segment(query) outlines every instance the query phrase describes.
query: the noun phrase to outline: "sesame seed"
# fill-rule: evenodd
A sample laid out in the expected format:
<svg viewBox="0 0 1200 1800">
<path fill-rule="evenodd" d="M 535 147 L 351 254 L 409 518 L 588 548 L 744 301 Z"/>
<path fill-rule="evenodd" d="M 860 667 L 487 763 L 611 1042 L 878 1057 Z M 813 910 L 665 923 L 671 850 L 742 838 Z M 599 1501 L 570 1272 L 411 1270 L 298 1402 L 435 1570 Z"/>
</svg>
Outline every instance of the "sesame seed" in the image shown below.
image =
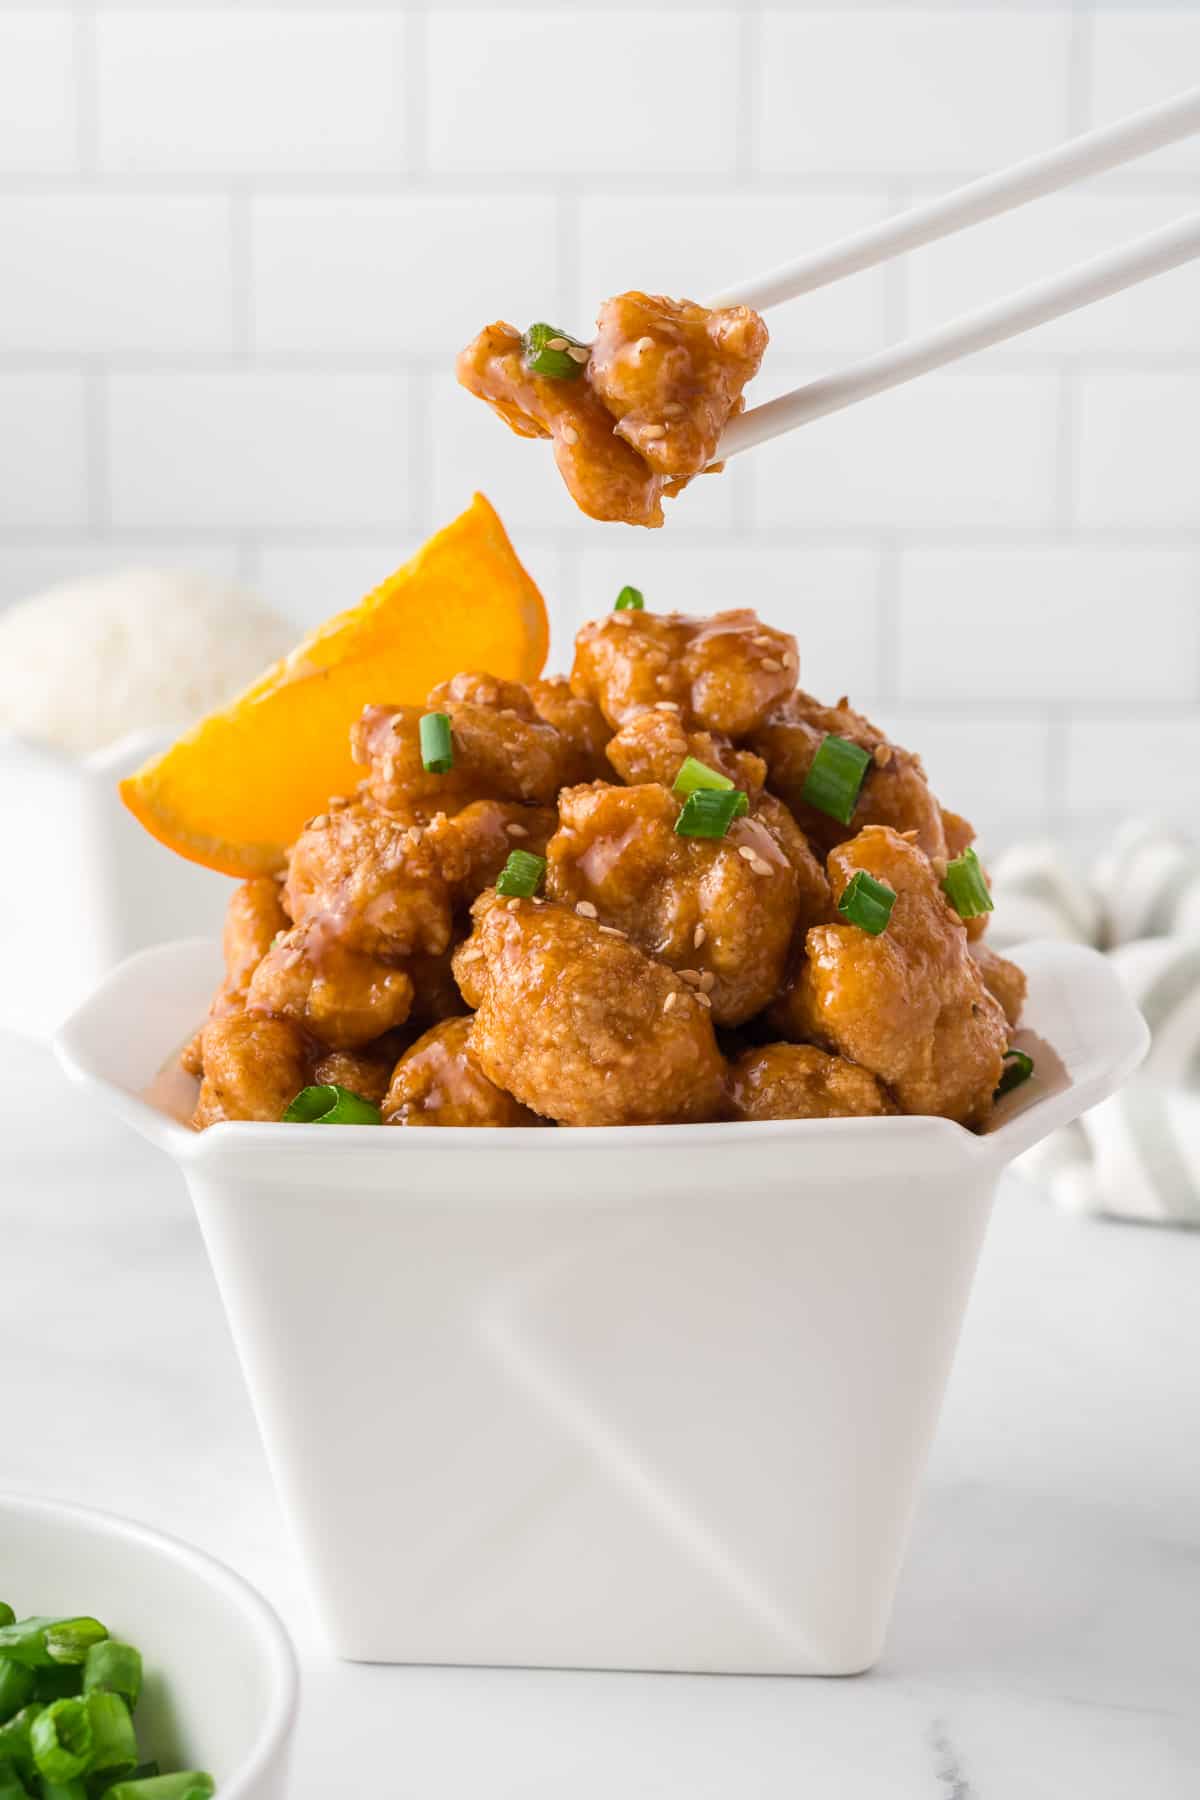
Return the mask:
<svg viewBox="0 0 1200 1800">
<path fill-rule="evenodd" d="M 702 984 L 702 978 L 700 972 L 694 969 L 687 968 L 677 970 L 679 977 L 691 985 L 698 987 Z"/>
<path fill-rule="evenodd" d="M 773 639 L 767 634 L 759 634 L 752 637 L 751 642 L 754 646 L 767 647 L 773 643 Z"/>
<path fill-rule="evenodd" d="M 322 813 L 315 816 L 309 823 L 308 829 L 320 830 L 329 825 L 329 817 L 327 813 Z"/>
<path fill-rule="evenodd" d="M 393 733 L 398 734 L 403 731 L 403 720 L 398 716 L 392 719 L 391 724 L 391 729 Z"/>
<path fill-rule="evenodd" d="M 585 364 L 590 358 L 590 349 L 586 346 L 575 345 L 567 347 L 567 355 L 574 361 L 580 364 Z"/>
<path fill-rule="evenodd" d="M 670 1012 L 675 1005 L 678 997 L 677 992 L 673 990 L 665 997 L 662 1010 L 664 1014 Z"/>
<path fill-rule="evenodd" d="M 706 994 L 697 992 L 694 996 L 698 1003 L 707 1009 L 711 1009 L 712 1002 Z"/>
<path fill-rule="evenodd" d="M 578 432 L 573 426 L 567 425 L 562 429 L 561 436 L 563 441 L 569 445 L 575 445 L 578 441 Z"/>
<path fill-rule="evenodd" d="M 759 858 L 750 863 L 753 870 L 753 872 L 760 876 L 770 876 L 773 872 L 771 865 L 763 859 Z"/>
<path fill-rule="evenodd" d="M 601 924 L 598 928 L 601 933 L 621 938 L 625 938 L 627 934 L 622 930 L 607 925 Z"/>
<path fill-rule="evenodd" d="M 634 349 L 639 355 L 654 347 L 654 341 L 652 337 L 648 336 L 643 336 L 635 342 Z"/>
<path fill-rule="evenodd" d="M 935 873 L 939 880 L 944 880 L 948 866 L 947 858 L 936 856 L 931 861 L 931 865 Z"/>
<path fill-rule="evenodd" d="M 668 418 L 678 418 L 684 416 L 686 409 L 682 404 L 673 402 L 664 405 L 662 409 L 664 416 Z"/>
<path fill-rule="evenodd" d="M 919 831 L 916 828 L 899 833 L 905 841 L 912 843 L 916 843 L 919 837 Z"/>
<path fill-rule="evenodd" d="M 789 651 L 784 653 L 781 660 L 783 668 L 791 670 L 796 664 L 797 659 L 793 653 Z"/>
<path fill-rule="evenodd" d="M 506 903 L 507 909 L 511 912 L 515 912 L 519 910 L 520 902 L 516 896 L 508 899 Z"/>
<path fill-rule="evenodd" d="M 662 424 L 652 424 L 643 427 L 641 436 L 646 440 L 657 440 L 665 437 L 668 428 Z"/>
<path fill-rule="evenodd" d="M 761 666 L 764 671 L 773 672 L 779 672 L 783 665 L 777 660 L 773 658 L 767 658 L 762 661 Z"/>
<path fill-rule="evenodd" d="M 564 351 L 568 349 L 568 340 L 560 336 L 557 336 L 546 341 L 546 348 L 557 351 Z"/>
<path fill-rule="evenodd" d="M 878 744 L 873 753 L 873 759 L 876 765 L 881 768 L 886 767 L 893 759 L 893 750 L 888 744 Z"/>
<path fill-rule="evenodd" d="M 630 611 L 614 612 L 609 615 L 609 623 L 625 627 L 631 626 L 634 621 L 634 613 Z"/>
<path fill-rule="evenodd" d="M 704 971 L 701 977 L 701 990 L 703 994 L 710 994 L 715 985 L 716 979 L 715 974 L 711 971 Z"/>
<path fill-rule="evenodd" d="M 516 822 L 510 822 L 505 825 L 505 830 L 508 835 L 515 838 L 523 838 L 528 836 L 528 829 Z"/>
<path fill-rule="evenodd" d="M 598 916 L 595 905 L 587 901 L 579 901 L 575 907 L 576 913 L 586 918 L 594 919 Z"/>
<path fill-rule="evenodd" d="M 705 942 L 707 935 L 706 928 L 702 923 L 696 926 L 693 936 L 693 947 L 698 948 Z"/>
<path fill-rule="evenodd" d="M 655 709 L 666 712 L 677 713 L 681 712 L 681 707 L 680 703 L 669 701 L 660 701 L 655 704 Z"/>
<path fill-rule="evenodd" d="M 743 844 L 738 846 L 738 855 L 748 862 L 752 863 L 759 859 L 757 853 L 750 845 Z"/>
</svg>

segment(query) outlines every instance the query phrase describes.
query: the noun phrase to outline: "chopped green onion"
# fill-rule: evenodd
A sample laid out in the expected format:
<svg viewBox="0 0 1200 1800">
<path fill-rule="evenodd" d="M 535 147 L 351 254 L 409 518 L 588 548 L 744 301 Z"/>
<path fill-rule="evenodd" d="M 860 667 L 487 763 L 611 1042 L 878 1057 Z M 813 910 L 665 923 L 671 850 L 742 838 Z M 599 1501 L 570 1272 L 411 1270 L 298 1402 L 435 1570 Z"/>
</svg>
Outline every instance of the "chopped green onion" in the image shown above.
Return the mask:
<svg viewBox="0 0 1200 1800">
<path fill-rule="evenodd" d="M 444 713 L 429 713 L 421 717 L 419 724 L 419 735 L 422 764 L 427 772 L 442 774 L 449 772 L 453 766 L 453 750 L 450 717 Z"/>
<path fill-rule="evenodd" d="M 305 1087 L 292 1101 L 283 1115 L 283 1121 L 293 1123 L 322 1123 L 346 1125 L 381 1124 L 380 1107 L 360 1095 L 337 1084 L 317 1084 Z"/>
<path fill-rule="evenodd" d="M 30 1739 L 34 1761 L 39 1774 L 49 1781 L 67 1782 L 82 1774 L 88 1766 L 93 1747 L 93 1737 L 88 1704 L 79 1699 L 61 1699 L 46 1707 L 33 1722 Z"/>
<path fill-rule="evenodd" d="M 587 351 L 587 346 L 543 321 L 530 326 L 523 335 L 522 344 L 525 366 L 532 372 L 561 379 L 576 379 L 581 375 L 588 357 L 571 356 L 570 351 Z"/>
<path fill-rule="evenodd" d="M 156 1776 L 144 1779 L 123 1781 L 108 1789 L 104 1800 L 210 1800 L 217 1790 L 211 1775 L 203 1772 L 191 1771 Z"/>
<path fill-rule="evenodd" d="M 34 1683 L 33 1698 L 44 1704 L 60 1698 L 79 1696 L 82 1691 L 82 1670 L 79 1665 L 58 1665 L 33 1672 Z"/>
<path fill-rule="evenodd" d="M 116 1770 L 127 1776 L 137 1767 L 139 1756 L 138 1745 L 129 1710 L 124 1699 L 119 1694 L 96 1689 L 86 1697 L 93 1743 L 88 1769 L 89 1773 Z"/>
<path fill-rule="evenodd" d="M 28 1791 L 13 1762 L 8 1757 L 0 1757 L 0 1800 L 28 1800 Z"/>
<path fill-rule="evenodd" d="M 37 1676 L 36 1672 L 9 1658 L 0 1658 L 0 1723 L 7 1721 L 33 1698 Z"/>
<path fill-rule="evenodd" d="M 107 1637 L 107 1629 L 93 1618 L 60 1619 L 40 1615 L 0 1627 L 0 1657 L 6 1657 L 32 1668 L 47 1668 L 57 1664 L 83 1663 L 91 1645 Z"/>
<path fill-rule="evenodd" d="M 851 821 L 866 772 L 873 760 L 871 754 L 855 743 L 832 734 L 826 734 L 809 768 L 802 791 L 804 802 L 847 826 Z"/>
<path fill-rule="evenodd" d="M 896 898 L 896 893 L 891 887 L 877 880 L 864 870 L 859 868 L 851 878 L 837 904 L 837 910 L 852 923 L 872 936 L 879 936 L 887 927 Z"/>
<path fill-rule="evenodd" d="M 40 1782 L 38 1789 L 41 1800 L 89 1800 L 89 1790 L 83 1779 L 77 1778 L 63 1783 L 53 1782 L 44 1778 Z"/>
<path fill-rule="evenodd" d="M 30 1738 L 33 1724 L 42 1710 L 38 1704 L 29 1704 L 0 1727 L 0 1757 L 7 1757 L 15 1764 L 19 1772 L 32 1778 L 33 1770 L 33 1756 Z"/>
<path fill-rule="evenodd" d="M 614 606 L 614 611 L 638 610 L 645 610 L 645 604 L 644 597 L 641 591 L 635 587 L 627 585 L 620 590 Z"/>
<path fill-rule="evenodd" d="M 955 910 L 964 921 L 993 911 L 994 907 L 981 864 L 973 848 L 969 847 L 948 864 L 942 884 L 942 888 Z"/>
<path fill-rule="evenodd" d="M 748 803 L 744 793 L 736 789 L 718 791 L 708 788 L 697 788 L 689 794 L 674 826 L 676 834 L 686 837 L 717 839 L 724 837 L 735 817 L 746 811 Z"/>
<path fill-rule="evenodd" d="M 89 1650 L 83 1673 L 83 1690 L 85 1694 L 100 1691 L 115 1693 L 122 1697 L 131 1711 L 136 1707 L 142 1688 L 143 1666 L 141 1654 L 134 1646 L 111 1638 Z"/>
<path fill-rule="evenodd" d="M 0 1602 L 0 1627 L 5 1627 L 14 1623 L 16 1616 L 12 1607 L 4 1602 Z"/>
<path fill-rule="evenodd" d="M 518 849 L 510 852 L 505 864 L 496 881 L 496 892 L 502 896 L 515 897 L 532 897 L 538 889 L 546 868 L 546 859 L 533 853 Z"/>
<path fill-rule="evenodd" d="M 731 779 L 689 755 L 681 765 L 673 784 L 673 792 L 682 799 L 698 790 L 731 791 L 736 786 Z"/>
<path fill-rule="evenodd" d="M 1004 1054 L 1005 1067 L 999 1083 L 994 1091 L 994 1099 L 999 1099 L 1021 1085 L 1030 1078 L 1034 1070 L 1034 1061 L 1029 1055 L 1019 1050 L 1010 1048 Z"/>
<path fill-rule="evenodd" d="M 101 1800 L 101 1796 L 107 1796 L 116 1785 L 140 1782 L 159 1775 L 161 1771 L 159 1764 L 153 1760 L 140 1763 L 131 1771 L 121 1772 L 110 1772 L 89 1781 L 89 1800 Z"/>
</svg>

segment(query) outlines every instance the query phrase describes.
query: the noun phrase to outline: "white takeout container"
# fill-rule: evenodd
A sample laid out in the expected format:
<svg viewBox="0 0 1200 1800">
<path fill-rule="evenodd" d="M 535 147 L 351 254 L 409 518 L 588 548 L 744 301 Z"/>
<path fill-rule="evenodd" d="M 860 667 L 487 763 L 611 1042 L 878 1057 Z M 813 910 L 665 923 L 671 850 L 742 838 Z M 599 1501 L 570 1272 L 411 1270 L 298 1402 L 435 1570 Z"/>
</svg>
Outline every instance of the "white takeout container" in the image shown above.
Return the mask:
<svg viewBox="0 0 1200 1800">
<path fill-rule="evenodd" d="M 226 1567 L 197 1550 L 132 1522 L 56 1501 L 0 1493 L 0 1594 L 21 1616 L 86 1614 L 100 1618 L 115 1636 L 134 1642 L 144 1655 L 146 1679 L 136 1716 L 140 1748 L 167 1769 L 205 1769 L 214 1775 L 221 1800 L 284 1800 L 289 1746 L 298 1702 L 294 1653 L 276 1615 L 258 1593 Z"/>
<path fill-rule="evenodd" d="M 5 946 L 5 977 L 0 986 L 0 1026 L 36 1038 L 49 1037 L 109 969 L 139 949 L 181 937 L 218 932 L 230 885 L 226 878 L 163 851 L 124 808 L 116 784 L 171 741 L 170 734 L 140 732 L 82 758 L 0 732 L 0 819 L 8 854 L 0 891 L 0 943 Z"/>
<path fill-rule="evenodd" d="M 863 1671 L 880 1653 L 923 1462 L 932 1436 L 999 1174 L 1018 1154 L 1110 1093 L 1144 1055 L 1147 1030 L 1105 960 L 1080 946 L 1040 943 L 1015 953 L 1029 974 L 1028 1028 L 1016 1036 L 1039 1053 L 1039 1077 L 1003 1103 L 985 1136 L 927 1117 L 570 1130 L 422 1129 L 225 1124 L 196 1135 L 138 1097 L 197 1022 L 222 971 L 216 946 L 194 943 L 145 952 L 112 975 L 59 1036 L 64 1067 L 182 1166 L 201 1222 L 280 1492 L 335 1651 L 351 1659 L 822 1674 Z"/>
</svg>

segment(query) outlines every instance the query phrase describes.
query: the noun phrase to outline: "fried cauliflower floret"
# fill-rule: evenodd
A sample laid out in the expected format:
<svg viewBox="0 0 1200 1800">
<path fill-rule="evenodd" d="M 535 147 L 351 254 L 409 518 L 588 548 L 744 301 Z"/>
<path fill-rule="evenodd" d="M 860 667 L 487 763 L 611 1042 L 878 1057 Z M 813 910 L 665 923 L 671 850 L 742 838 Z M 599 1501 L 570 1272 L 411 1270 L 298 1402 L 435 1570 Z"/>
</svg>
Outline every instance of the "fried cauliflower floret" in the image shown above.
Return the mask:
<svg viewBox="0 0 1200 1800">
<path fill-rule="evenodd" d="M 202 1035 L 203 1080 L 192 1124 L 197 1131 L 225 1120 L 279 1121 L 292 1100 L 307 1083 L 308 1048 L 304 1033 L 293 1022 L 280 1018 L 257 1017 L 245 1012 L 209 1021 Z"/>
<path fill-rule="evenodd" d="M 469 1044 L 473 1019 L 470 1015 L 449 1018 L 418 1038 L 396 1064 L 383 1106 L 384 1124 L 415 1127 L 502 1127 L 539 1126 L 547 1123 L 486 1077 Z"/>
<path fill-rule="evenodd" d="M 450 947 L 452 914 L 451 894 L 432 847 L 421 829 L 370 804 L 359 803 L 317 816 L 308 823 L 292 850 L 285 893 L 288 910 L 297 926 L 327 915 L 336 918 L 338 935 L 346 945 L 375 955 L 395 957 L 415 953 L 438 954 Z"/>
<path fill-rule="evenodd" d="M 736 739 L 754 732 L 773 711 L 780 707 L 795 685 L 798 660 L 793 636 L 765 626 L 749 608 L 702 617 L 645 611 L 615 611 L 583 626 L 577 635 L 571 686 L 575 694 L 595 701 L 615 730 L 634 714 L 665 701 L 679 705 L 685 728 L 711 731 Z"/>
<path fill-rule="evenodd" d="M 883 1116 L 897 1113 L 897 1108 L 875 1075 L 841 1057 L 826 1053 L 812 1045 L 777 1043 L 746 1050 L 731 1066 L 728 1091 L 735 1117 L 745 1120 Z"/>
<path fill-rule="evenodd" d="M 364 786 L 374 804 L 404 821 L 425 823 L 439 811 L 454 812 L 479 795 L 466 772 L 458 764 L 444 775 L 424 770 L 420 748 L 419 721 L 428 708 L 408 705 L 367 705 L 350 730 L 351 757 L 367 770 Z"/>
<path fill-rule="evenodd" d="M 659 476 L 673 480 L 692 477 L 713 461 L 728 419 L 743 407 L 743 389 L 758 371 L 769 337 L 760 315 L 743 305 L 711 310 L 689 301 L 675 301 L 634 291 L 607 300 L 601 307 L 586 378 L 616 423 L 616 435 L 628 442 Z"/>
<path fill-rule="evenodd" d="M 250 878 L 235 889 L 228 902 L 223 929 L 223 951 L 226 971 L 225 986 L 231 992 L 244 991 L 255 969 L 279 933 L 288 931 L 291 921 L 283 903 L 279 883 L 271 876 Z"/>
<path fill-rule="evenodd" d="M 413 982 L 406 970 L 348 946 L 339 935 L 335 918 L 317 917 L 294 927 L 270 950 L 254 974 L 247 995 L 247 1011 L 290 1019 L 330 1048 L 354 1049 L 405 1023 L 413 1002 Z"/>
<path fill-rule="evenodd" d="M 987 989 L 1000 1004 L 1010 1026 L 1016 1026 L 1019 1022 L 1027 992 L 1028 983 L 1024 971 L 1017 965 L 980 942 L 971 944 L 971 954 L 978 966 Z M 967 928 L 970 937 L 970 924 L 975 921 L 968 921 Z"/>
<path fill-rule="evenodd" d="M 489 891 L 474 904 L 475 932 L 455 953 L 455 971 L 465 999 L 478 1008 L 470 1036 L 472 1051 L 487 1076 L 541 1116 L 574 1126 L 686 1122 L 716 1117 L 721 1108 L 723 1068 L 708 1010 L 693 991 L 663 963 L 652 959 L 622 935 L 557 904 L 499 899 Z"/>
<path fill-rule="evenodd" d="M 657 528 L 663 524 L 662 498 L 664 480 L 637 451 L 615 434 L 614 420 L 583 376 L 573 380 L 540 375 L 525 368 L 520 334 L 512 325 L 500 321 L 488 326 L 457 356 L 456 371 L 459 383 L 487 404 L 520 437 L 552 439 L 555 464 L 577 506 L 590 517 Z"/>
<path fill-rule="evenodd" d="M 605 751 L 613 730 L 594 701 L 572 694 L 568 676 L 557 676 L 537 680 L 530 684 L 529 695 L 539 716 L 555 727 L 567 745 L 569 754 L 563 785 L 571 786 L 597 779 L 607 779 L 609 771 Z"/>
<path fill-rule="evenodd" d="M 680 971 L 710 1007 L 715 1024 L 738 1025 L 769 1003 L 782 983 L 799 914 L 799 879 L 791 861 L 769 829 L 753 815 L 736 820 L 721 839 L 683 837 L 675 831 L 681 804 L 660 784 L 626 787 L 595 785 L 565 791 L 560 797 L 560 829 L 548 844 L 547 892 L 556 899 L 625 932 L 638 946 Z"/>
<path fill-rule="evenodd" d="M 885 1083 L 905 1113 L 941 1115 L 968 1126 L 983 1126 L 990 1113 L 1009 1032 L 1002 1007 L 986 988 L 960 919 L 945 900 L 932 867 L 920 848 L 886 827 L 870 826 L 829 854 L 828 869 L 835 902 L 859 868 L 893 888 L 897 896 L 886 931 L 873 937 L 850 923 L 823 924 L 810 929 L 796 977 L 771 1013 L 775 1025 L 789 1039 L 814 1041 L 871 1071 Z"/>
<path fill-rule="evenodd" d="M 828 708 L 804 693 L 796 692 L 751 735 L 751 747 L 766 760 L 770 789 L 783 798 L 809 837 L 826 851 L 868 825 L 887 825 L 900 832 L 916 830 L 918 844 L 929 858 L 946 858 L 947 851 L 942 812 L 930 790 L 919 758 L 890 743 L 878 728 L 844 701 Z M 846 739 L 873 755 L 872 766 L 867 769 L 851 823 L 847 826 L 805 802 L 803 787 L 817 752 L 827 733 Z"/>
<path fill-rule="evenodd" d="M 481 891 L 494 883 L 513 849 L 524 849 L 540 856 L 557 825 L 557 814 L 553 806 L 525 806 L 516 802 L 479 800 L 451 816 L 437 815 L 424 832 L 425 841 L 432 853 L 457 907 L 467 908 Z"/>
<path fill-rule="evenodd" d="M 399 1048 L 389 1037 L 356 1051 L 346 1050 L 328 1050 L 314 1064 L 311 1079 L 313 1083 L 340 1086 L 380 1106 L 387 1091 Z"/>
<path fill-rule="evenodd" d="M 733 781 L 734 785 L 754 798 L 764 785 L 766 770 L 762 759 L 750 752 L 735 749 L 724 735 L 700 730 L 687 731 L 674 703 L 666 702 L 629 717 L 607 745 L 607 761 L 627 786 L 656 782 L 670 789 L 684 761 L 690 756 Z"/>
</svg>

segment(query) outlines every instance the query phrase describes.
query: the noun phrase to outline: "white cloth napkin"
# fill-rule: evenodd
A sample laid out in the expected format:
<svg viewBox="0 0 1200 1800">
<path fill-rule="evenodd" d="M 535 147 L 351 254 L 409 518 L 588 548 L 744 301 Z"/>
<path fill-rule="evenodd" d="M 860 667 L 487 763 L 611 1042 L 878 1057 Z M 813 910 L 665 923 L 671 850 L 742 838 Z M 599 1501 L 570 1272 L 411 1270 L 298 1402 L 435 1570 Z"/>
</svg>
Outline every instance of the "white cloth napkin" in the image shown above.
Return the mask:
<svg viewBox="0 0 1200 1800">
<path fill-rule="evenodd" d="M 1029 1153 L 1022 1164 L 1049 1188 L 1057 1203 L 1073 1210 L 1181 1226 L 1200 1227 L 1200 848 L 1163 826 L 1139 820 L 1121 828 L 1110 851 L 1083 882 L 1051 843 L 1016 847 L 995 862 L 991 883 L 996 907 L 988 940 L 1001 948 L 1032 937 L 1053 937 L 1088 943 L 1105 951 L 1151 1027 L 1152 1045 L 1144 1065 L 1122 1091 Z"/>
</svg>

